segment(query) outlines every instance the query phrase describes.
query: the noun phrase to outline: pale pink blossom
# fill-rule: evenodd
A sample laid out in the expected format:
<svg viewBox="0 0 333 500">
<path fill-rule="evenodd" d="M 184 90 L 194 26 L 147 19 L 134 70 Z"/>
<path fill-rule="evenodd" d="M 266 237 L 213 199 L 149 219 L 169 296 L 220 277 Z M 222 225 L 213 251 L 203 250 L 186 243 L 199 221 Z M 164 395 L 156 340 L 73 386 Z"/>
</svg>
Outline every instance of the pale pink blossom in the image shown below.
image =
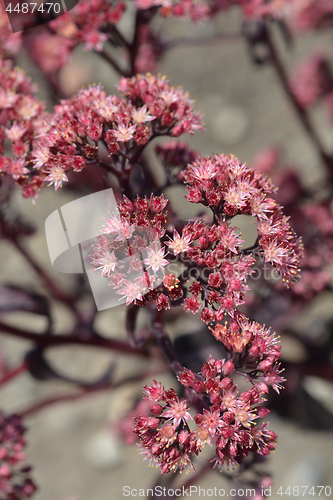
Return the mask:
<svg viewBox="0 0 333 500">
<path fill-rule="evenodd" d="M 156 273 L 161 267 L 161 269 L 168 264 L 168 260 L 164 259 L 165 253 L 165 248 L 161 247 L 162 248 L 158 248 L 158 245 L 153 245 L 151 246 L 146 249 L 148 257 L 142 261 L 147 267 L 148 265 L 148 269 L 152 268 L 153 272 Z"/>
<path fill-rule="evenodd" d="M 186 422 L 186 419 L 192 420 L 192 416 L 190 414 L 187 410 L 187 404 L 186 400 L 180 401 L 174 401 L 170 400 L 169 403 L 170 407 L 163 411 L 162 416 L 169 419 L 173 421 L 173 424 L 176 428 L 180 423 L 181 421 Z"/>
<path fill-rule="evenodd" d="M 156 117 L 150 114 L 147 110 L 147 106 L 146 104 L 140 108 L 132 110 L 132 118 L 134 123 L 143 123 L 154 120 Z"/>
<path fill-rule="evenodd" d="M 39 168 L 46 164 L 50 156 L 50 152 L 49 148 L 45 146 L 45 147 L 36 148 L 33 150 L 32 157 L 32 161 L 35 161 L 34 168 Z"/>
<path fill-rule="evenodd" d="M 114 130 L 111 130 L 111 134 L 116 138 L 118 142 L 127 142 L 133 139 L 136 128 L 136 125 L 125 125 L 120 123 Z"/>
<path fill-rule="evenodd" d="M 113 250 L 111 253 L 107 253 L 96 259 L 92 262 L 94 265 L 98 265 L 97 270 L 101 269 L 101 271 L 100 275 L 103 276 L 105 275 L 108 276 L 115 271 L 117 264 L 118 259 L 116 258 L 115 253 Z"/>
<path fill-rule="evenodd" d="M 131 237 L 135 230 L 135 225 L 128 222 L 125 218 L 121 218 L 115 215 L 111 214 L 110 218 L 104 219 L 106 223 L 104 227 L 100 230 L 103 234 L 115 236 L 114 241 L 122 241 Z"/>
<path fill-rule="evenodd" d="M 62 187 L 62 182 L 64 181 L 68 181 L 67 175 L 66 174 L 62 167 L 57 165 L 52 167 L 49 170 L 49 174 L 44 180 L 49 182 L 49 186 L 53 184 L 54 184 L 55 190 L 56 190 L 60 187 Z"/>
<path fill-rule="evenodd" d="M 182 252 L 184 252 L 190 249 L 189 242 L 191 241 L 191 237 L 190 235 L 184 236 L 180 236 L 176 229 L 174 231 L 173 236 L 173 240 L 170 241 L 165 243 L 173 252 L 175 256 L 176 255 Z"/>
<path fill-rule="evenodd" d="M 21 139 L 25 132 L 26 132 L 27 128 L 24 124 L 14 122 L 11 126 L 10 128 L 5 128 L 4 130 L 6 135 L 11 142 L 15 142 Z"/>
</svg>

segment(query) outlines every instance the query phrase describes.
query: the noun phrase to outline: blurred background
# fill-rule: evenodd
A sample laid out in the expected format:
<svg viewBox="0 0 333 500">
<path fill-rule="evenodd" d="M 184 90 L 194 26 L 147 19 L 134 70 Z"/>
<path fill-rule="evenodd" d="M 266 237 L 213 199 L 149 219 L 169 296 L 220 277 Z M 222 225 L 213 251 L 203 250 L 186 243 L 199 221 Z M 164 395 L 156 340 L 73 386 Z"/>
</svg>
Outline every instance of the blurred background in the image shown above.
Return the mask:
<svg viewBox="0 0 333 500">
<path fill-rule="evenodd" d="M 202 155 L 221 153 L 234 154 L 252 167 L 257 154 L 269 145 L 281 148 L 281 162 L 295 166 L 304 187 L 309 189 L 325 181 L 325 174 L 317 154 L 299 122 L 269 64 L 254 64 L 246 40 L 241 37 L 200 44 L 181 43 L 164 54 L 159 71 L 168 78 L 172 86 L 182 86 L 195 102 L 195 110 L 203 112 L 206 131 L 198 131 L 194 137 L 181 137 Z M 138 381 L 113 391 L 102 391 L 77 401 L 53 405 L 26 419 L 28 447 L 28 462 L 34 466 L 34 477 L 39 487 L 36 500 L 66 499 L 70 494 L 79 500 L 105 500 L 122 498 L 123 486 L 139 489 L 151 487 L 160 475 L 159 470 L 152 469 L 138 456 L 135 444 L 127 447 L 119 432 L 119 424 L 142 396 L 142 382 Z M 306 363 L 308 354 L 303 342 L 295 335 L 287 335 L 289 329 L 329 350 L 333 326 L 333 293 L 328 289 L 317 296 L 304 308 L 292 317 L 292 325 L 275 328 L 282 339 L 282 363 L 289 363 L 292 390 L 271 402 L 275 410 L 269 415 L 270 426 L 279 436 L 276 452 L 263 464 L 263 470 L 271 472 L 273 477 L 272 497 L 279 498 L 278 487 L 313 485 L 333 486 L 333 383 L 313 375 L 298 375 L 297 365 Z M 117 362 L 115 372 L 117 380 L 154 366 L 129 355 L 120 355 L 96 349 L 77 346 L 63 346 L 49 351 L 46 356 L 54 365 L 70 376 L 90 380 L 98 377 L 114 358 Z M 75 277 L 58 273 L 52 269 L 47 249 L 44 226 L 47 215 L 78 196 L 72 192 L 51 187 L 40 192 L 36 205 L 22 198 L 19 192 L 14 197 L 14 208 L 38 229 L 25 243 L 50 274 L 70 289 Z M 120 79 L 103 60 L 94 54 L 77 47 L 70 61 L 60 72 L 60 83 L 68 96 L 90 83 L 101 83 L 110 94 Z M 9 412 L 20 411 L 40 399 L 74 391 L 68 383 L 53 381 L 42 382 L 24 374 L 0 389 L 1 408 Z M 156 18 L 153 25 L 158 32 L 162 31 L 169 39 L 208 36 L 221 32 L 239 33 L 243 24 L 238 9 L 230 9 L 208 23 L 195 25 L 173 19 Z M 3 240 L 0 250 L 0 278 L 2 282 L 24 286 L 46 293 L 20 255 L 14 253 L 9 243 Z M 288 48 L 276 29 L 276 39 L 290 73 L 302 57 L 315 48 L 328 50 L 333 63 L 332 41 L 330 32 L 307 33 L 297 37 L 292 47 Z M 167 328 L 181 356 L 197 342 L 197 334 L 209 337 L 208 331 L 204 332 L 199 318 L 190 314 L 176 315 L 170 318 Z M 106 337 L 126 339 L 124 324 L 125 306 L 97 312 L 97 328 Z M 23 48 L 15 61 L 40 85 L 39 99 L 48 100 L 48 108 L 52 109 L 52 98 L 39 69 L 31 62 Z M 5 336 L 0 336 L 0 355 L 6 357 L 10 366 L 18 364 L 30 343 Z M 164 193 L 186 219 L 198 214 L 198 206 L 187 202 L 182 196 L 186 190 L 177 186 Z M 5 317 L 7 323 L 39 331 L 45 318 L 25 313 L 16 313 Z M 313 119 L 327 148 L 332 148 L 332 130 L 322 108 L 313 110 Z M 55 333 L 71 328 L 72 318 L 64 307 L 52 300 L 52 312 L 55 319 Z M 207 488 L 228 488 L 226 481 L 218 472 L 210 472 L 199 481 L 200 486 Z M 118 27 L 130 39 L 133 22 L 133 9 L 129 8 Z M 237 224 L 249 245 L 254 237 L 246 221 L 238 220 Z M 156 177 L 161 176 L 161 168 L 154 156 L 154 142 L 148 153 L 156 167 Z M 162 375 L 158 378 L 168 387 L 176 385 L 172 376 Z M 142 326 L 147 320 L 143 310 L 138 318 Z M 279 314 L 288 314 L 288 303 Z M 89 299 L 86 306 L 83 297 L 81 307 L 90 307 Z"/>
</svg>

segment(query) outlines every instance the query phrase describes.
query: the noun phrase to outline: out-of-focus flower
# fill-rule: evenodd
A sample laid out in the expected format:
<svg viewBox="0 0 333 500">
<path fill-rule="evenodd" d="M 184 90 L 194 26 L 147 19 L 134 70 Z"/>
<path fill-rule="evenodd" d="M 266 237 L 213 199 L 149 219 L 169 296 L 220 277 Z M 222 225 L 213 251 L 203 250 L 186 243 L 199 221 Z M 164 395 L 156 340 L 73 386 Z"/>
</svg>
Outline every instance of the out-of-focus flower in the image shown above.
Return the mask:
<svg viewBox="0 0 333 500">
<path fill-rule="evenodd" d="M 298 102 L 302 107 L 307 108 L 316 103 L 320 99 L 333 92 L 333 79 L 329 69 L 329 64 L 327 56 L 323 53 L 315 52 L 308 56 L 297 68 L 290 82 L 291 88 Z"/>
<path fill-rule="evenodd" d="M 25 455 L 24 450 L 26 443 L 24 437 L 25 429 L 22 425 L 19 417 L 16 415 L 5 416 L 4 412 L 0 412 L 0 491 L 2 500 L 10 500 L 14 499 L 23 500 L 30 498 L 36 491 L 36 487 L 30 476 L 31 467 L 24 465 Z"/>
</svg>

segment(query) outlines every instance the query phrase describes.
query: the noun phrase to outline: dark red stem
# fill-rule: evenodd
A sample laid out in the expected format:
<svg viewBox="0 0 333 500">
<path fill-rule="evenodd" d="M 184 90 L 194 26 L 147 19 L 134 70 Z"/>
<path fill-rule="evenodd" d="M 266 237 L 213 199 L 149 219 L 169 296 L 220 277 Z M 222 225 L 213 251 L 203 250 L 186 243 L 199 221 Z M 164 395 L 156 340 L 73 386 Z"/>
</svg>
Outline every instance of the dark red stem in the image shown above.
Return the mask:
<svg viewBox="0 0 333 500">
<path fill-rule="evenodd" d="M 11 241 L 36 272 L 38 274 L 39 278 L 43 280 L 48 290 L 53 296 L 54 298 L 63 303 L 71 309 L 75 314 L 80 324 L 84 324 L 85 320 L 80 312 L 77 308 L 75 302 L 72 297 L 62 290 L 53 280 L 48 274 L 35 260 L 25 247 L 16 239 L 12 239 Z"/>
<path fill-rule="evenodd" d="M 145 379 L 149 379 L 157 374 L 166 372 L 165 368 L 164 370 L 150 371 L 145 372 L 139 375 L 136 375 L 123 380 L 115 384 L 111 382 L 106 381 L 95 386 L 86 388 L 82 391 L 78 392 L 74 392 L 70 394 L 66 394 L 59 396 L 46 399 L 32 405 L 21 412 L 20 413 L 21 418 L 24 418 L 33 414 L 47 407 L 58 403 L 75 401 L 91 394 L 104 390 L 110 389 L 114 389 L 127 384 L 136 381 Z"/>
<path fill-rule="evenodd" d="M 7 372 L 0 381 L 0 387 L 11 380 L 15 378 L 22 373 L 23 373 L 29 368 L 30 364 L 28 361 L 24 361 L 23 363 L 14 369 Z"/>
<path fill-rule="evenodd" d="M 113 339 L 108 339 L 96 334 L 85 335 L 84 337 L 76 336 L 71 334 L 63 335 L 44 335 L 17 328 L 6 324 L 0 321 L 0 331 L 11 335 L 20 338 L 37 343 L 40 347 L 45 348 L 62 345 L 77 344 L 84 346 L 93 346 L 113 350 L 127 354 L 139 355 L 145 357 L 149 356 L 149 352 L 136 349 L 121 341 Z"/>
</svg>

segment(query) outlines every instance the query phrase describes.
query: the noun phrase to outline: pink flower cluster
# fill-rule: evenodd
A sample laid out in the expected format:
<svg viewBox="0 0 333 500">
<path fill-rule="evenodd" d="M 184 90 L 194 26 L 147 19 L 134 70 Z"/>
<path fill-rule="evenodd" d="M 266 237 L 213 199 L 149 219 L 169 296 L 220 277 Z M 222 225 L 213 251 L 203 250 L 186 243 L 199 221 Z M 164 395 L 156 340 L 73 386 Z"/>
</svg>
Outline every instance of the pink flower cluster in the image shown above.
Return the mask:
<svg viewBox="0 0 333 500">
<path fill-rule="evenodd" d="M 0 60 L 5 59 L 14 55 L 18 52 L 21 46 L 22 42 L 22 38 L 21 33 L 13 33 L 8 18 L 8 16 L 5 10 L 4 3 L 0 1 Z"/>
<path fill-rule="evenodd" d="M 222 469 L 224 463 L 240 463 L 251 452 L 267 455 L 275 448 L 276 435 L 267 429 L 267 423 L 255 427 L 254 420 L 267 415 L 268 410 L 260 405 L 271 387 L 278 393 L 283 381 L 279 360 L 281 347 L 277 338 L 269 330 L 256 322 L 250 322 L 237 306 L 244 303 L 244 294 L 248 289 L 247 276 L 251 274 L 255 259 L 254 255 L 259 253 L 281 272 L 284 282 L 288 286 L 298 278 L 300 260 L 303 254 L 302 242 L 297 239 L 280 207 L 269 195 L 274 193 L 274 188 L 265 176 L 252 170 L 233 156 L 221 155 L 213 157 L 198 158 L 181 173 L 188 190 L 186 197 L 190 202 L 203 204 L 212 210 L 213 223 L 198 219 L 185 225 L 180 233 L 174 228 L 173 237 L 163 243 L 169 248 L 169 261 L 174 256 L 187 268 L 178 279 L 173 273 L 166 274 L 156 291 L 164 297 L 177 290 L 177 298 L 188 292 L 183 284 L 191 275 L 190 270 L 196 270 L 196 279 L 187 287 L 191 295 L 185 298 L 183 305 L 185 311 L 195 313 L 201 311 L 200 319 L 205 323 L 214 325 L 210 329 L 215 339 L 223 344 L 227 357 L 221 360 L 209 359 L 203 366 L 199 375 L 186 368 L 178 375 L 179 382 L 188 389 L 188 400 L 202 409 L 194 418 L 197 428 L 192 431 L 188 422 L 193 419 L 185 399 L 180 401 L 174 389 L 166 390 L 155 381 L 152 387 L 145 387 L 149 399 L 155 403 L 151 407 L 151 417 L 141 415 L 135 419 L 134 432 L 140 437 L 142 453 L 161 468 L 162 473 L 194 467 L 192 461 L 206 443 L 216 445 L 216 457 L 211 461 Z M 256 244 L 249 249 L 241 250 L 242 241 L 229 220 L 238 213 L 256 217 L 258 236 Z M 239 394 L 232 378 L 233 374 L 242 375 L 254 385 L 250 390 Z M 222 324 L 225 314 L 228 321 Z"/>
<path fill-rule="evenodd" d="M 301 262 L 302 266 L 302 273 L 298 282 L 294 284 L 290 292 L 293 299 L 297 302 L 301 298 L 309 301 L 314 295 L 330 286 L 332 279 L 331 263 L 333 262 L 333 207 L 330 198 L 319 201 L 308 203 L 307 194 L 302 184 L 298 166 L 286 164 L 280 164 L 281 151 L 275 147 L 269 147 L 258 154 L 253 162 L 255 168 L 265 172 L 270 172 L 273 177 L 274 183 L 278 186 L 277 201 L 284 206 L 284 211 L 292 215 L 293 228 L 302 238 L 304 245 L 304 255 Z M 275 292 L 285 293 L 280 282 L 274 284 Z M 261 286 L 262 282 L 256 284 Z"/>
<path fill-rule="evenodd" d="M 73 48 L 78 44 L 84 43 L 85 50 L 90 50 L 94 49 L 101 52 L 103 43 L 108 39 L 107 33 L 111 26 L 118 23 L 121 19 L 125 8 L 124 2 L 119 2 L 111 3 L 105 0 L 80 0 L 80 2 L 69 12 L 61 16 L 50 22 L 50 28 L 63 37 L 64 41 L 71 40 Z"/>
<path fill-rule="evenodd" d="M 11 415 L 7 417 L 0 411 L 0 491 L 2 500 L 24 500 L 31 497 L 37 489 L 29 475 L 30 469 L 22 463 L 25 459 L 24 449 L 25 445 L 25 440 L 23 437 L 25 430 L 20 421 L 19 417 L 15 415 Z"/>
<path fill-rule="evenodd" d="M 69 171 L 79 172 L 89 163 L 99 164 L 99 140 L 106 145 L 110 154 L 110 163 L 104 165 L 107 170 L 112 168 L 120 175 L 123 168 L 120 159 L 126 160 L 129 154 L 148 143 L 153 138 L 160 135 L 171 135 L 178 136 L 184 133 L 192 133 L 201 127 L 201 115 L 194 111 L 193 103 L 182 90 L 171 87 L 166 79 L 148 74 L 121 80 L 118 88 L 122 94 L 122 99 L 115 95 L 107 95 L 101 86 L 93 86 L 79 91 L 77 95 L 55 107 L 55 113 L 51 116 L 40 114 L 44 107 L 32 94 L 35 90 L 20 70 L 12 70 L 9 63 L 1 63 L 1 76 L 4 89 L 0 95 L 1 123 L 0 135 L 1 145 L 6 137 L 11 138 L 14 160 L 8 156 L 0 156 L 0 168 L 2 172 L 12 174 L 17 183 L 23 187 L 23 197 L 36 196 L 39 189 L 46 182 L 54 185 L 56 190 L 68 179 L 67 175 Z"/>
<path fill-rule="evenodd" d="M 120 218 L 112 217 L 108 219 L 95 247 L 93 262 L 101 271 L 101 275 L 111 277 L 111 282 L 127 299 L 127 305 L 133 301 L 140 305 L 147 305 L 152 298 L 158 310 L 170 308 L 170 301 L 179 300 L 184 294 L 188 294 L 183 303 L 184 310 L 195 314 L 200 311 L 200 319 L 207 324 L 222 321 L 226 315 L 238 324 L 243 317 L 238 308 L 244 301 L 244 294 L 248 290 L 247 277 L 252 274 L 257 254 L 277 269 L 287 287 L 298 279 L 300 262 L 303 255 L 303 246 L 290 227 L 287 217 L 283 215 L 280 206 L 267 195 L 275 191 L 265 176 L 252 170 L 233 156 L 221 155 L 196 160 L 180 173 L 187 184 L 189 201 L 209 206 L 213 211 L 213 224 L 200 219 L 186 224 L 180 234 L 175 228 L 172 237 L 165 238 L 167 218 L 164 209 L 168 201 L 163 197 L 139 198 L 133 203 L 125 197 L 123 202 L 119 204 Z M 228 220 L 239 213 L 256 217 L 258 234 L 256 245 L 244 252 L 241 248 L 243 241 Z M 117 250 L 125 251 L 126 258 L 131 256 L 134 247 L 136 252 L 135 267 L 137 271 L 145 269 L 145 278 L 138 276 L 136 285 L 125 277 L 128 271 L 119 273 Z M 157 281 L 153 275 L 175 261 L 185 264 L 186 269 L 180 281 L 172 272 Z M 151 242 L 146 239 L 139 239 L 140 247 L 134 242 L 137 229 L 150 232 Z M 185 282 L 190 277 L 195 278 L 186 291 Z M 147 255 L 145 259 L 138 254 L 145 248 Z M 109 236 L 118 235 L 110 245 Z M 149 278 L 146 269 L 153 273 Z M 152 228 L 157 232 L 151 236 Z M 119 234 L 123 240 L 120 246 Z M 158 237 L 161 241 L 157 246 Z"/>
<path fill-rule="evenodd" d="M 45 107 L 44 103 L 40 102 L 34 95 L 37 91 L 37 86 L 31 82 L 30 78 L 26 77 L 25 72 L 18 68 L 14 69 L 10 60 L 0 61 L 0 173 L 10 174 L 16 182 L 23 186 L 23 196 L 27 197 L 33 195 L 36 189 L 39 189 L 42 183 L 36 176 L 32 176 L 28 187 L 26 175 L 30 173 L 31 161 L 30 152 L 38 134 L 42 129 L 43 120 L 48 116 L 44 111 Z M 5 139 L 9 142 L 8 151 L 5 147 Z"/>
<path fill-rule="evenodd" d="M 267 400 L 263 397 L 268 391 L 266 383 L 258 381 L 250 390 L 240 393 L 230 376 L 239 369 L 239 365 L 245 366 L 255 363 L 255 358 L 268 349 L 271 353 L 270 365 L 274 364 L 274 359 L 280 355 L 278 348 L 273 349 L 274 340 L 258 325 L 247 325 L 251 329 L 246 331 L 248 336 L 254 338 L 251 354 L 247 354 L 247 361 L 242 360 L 231 347 L 229 353 L 233 353 L 233 357 L 228 359 L 215 359 L 211 357 L 203 364 L 201 372 L 197 374 L 186 368 L 178 376 L 179 382 L 190 391 L 194 407 L 199 401 L 205 408 L 194 416 L 195 429 L 190 428 L 193 418 L 189 410 L 186 399 L 180 399 L 173 389 L 165 390 L 163 386 L 154 380 L 151 386 L 144 386 L 146 393 L 146 399 L 152 402 L 150 410 L 152 416 L 136 416 L 133 431 L 140 437 L 140 450 L 149 461 L 159 467 L 163 474 L 177 470 L 194 469 L 193 458 L 198 455 L 206 444 L 216 446 L 216 457 L 210 461 L 222 470 L 224 464 L 240 464 L 250 452 L 268 456 L 275 448 L 277 436 L 274 432 L 267 429 L 267 422 L 256 427 L 255 420 L 266 416 L 270 411 L 260 404 Z M 280 370 L 276 369 L 272 376 L 275 382 L 284 380 L 278 374 Z M 256 372 L 268 370 L 262 361 L 261 366 L 257 365 Z M 272 383 L 267 374 L 265 378 L 268 384 Z"/>
<path fill-rule="evenodd" d="M 238 214 L 256 216 L 258 236 L 258 251 L 263 254 L 266 262 L 270 262 L 279 271 L 286 286 L 298 278 L 300 261 L 303 251 L 301 240 L 297 239 L 288 222 L 288 218 L 283 215 L 280 207 L 269 195 L 275 193 L 275 188 L 265 176 L 251 169 L 232 155 L 218 155 L 197 160 L 184 171 L 183 176 L 188 192 L 187 199 L 193 203 L 200 203 L 211 208 L 218 226 L 213 227 L 212 236 L 208 233 L 205 239 L 198 240 L 199 265 L 204 257 L 206 265 L 218 272 L 220 264 L 224 265 L 225 256 L 227 252 L 239 253 L 240 239 L 235 236 L 233 229 L 228 226 L 227 220 Z M 247 266 L 251 263 L 246 263 L 242 273 L 248 272 Z M 191 236 L 192 240 L 204 235 L 195 233 L 195 237 Z"/>
<path fill-rule="evenodd" d="M 184 133 L 192 134 L 197 130 L 202 129 L 201 120 L 203 116 L 199 113 L 194 111 L 193 103 L 182 89 L 170 87 L 169 81 L 164 77 L 156 76 L 149 74 L 143 75 L 140 74 L 131 78 L 121 78 L 118 89 L 125 97 L 131 101 L 134 106 L 140 106 L 143 104 L 147 107 L 152 116 L 156 117 L 160 123 L 160 128 L 167 131 L 169 135 L 178 137 Z"/>
<path fill-rule="evenodd" d="M 101 230 L 103 235 L 97 237 L 97 241 L 94 246 L 95 252 L 92 256 L 92 264 L 96 266 L 101 275 L 110 278 L 110 283 L 119 294 L 126 298 L 126 306 L 134 301 L 141 305 L 146 305 L 151 297 L 158 307 L 168 308 L 168 301 L 155 289 L 162 281 L 163 275 L 158 274 L 169 263 L 165 258 L 165 248 L 160 245 L 159 241 L 165 234 L 164 226 L 167 219 L 164 210 L 168 202 L 163 196 L 157 197 L 151 195 L 150 199 L 137 197 L 134 205 L 126 196 L 119 205 L 120 217 L 111 214 L 110 218 L 105 218 L 106 225 Z"/>
<path fill-rule="evenodd" d="M 69 60 L 74 47 L 73 41 L 51 31 L 48 26 L 42 25 L 24 32 L 23 41 L 23 47 L 35 64 L 47 75 L 52 75 L 62 68 Z"/>
<path fill-rule="evenodd" d="M 121 20 L 126 7 L 124 2 L 111 3 L 105 0 L 81 0 L 78 4 L 67 13 L 47 23 L 47 27 L 43 25 L 37 26 L 32 30 L 28 30 L 17 33 L 13 33 L 2 3 L 0 3 L 0 58 L 10 57 L 17 53 L 23 44 L 29 55 L 45 74 L 53 74 L 67 63 L 72 52 L 78 44 L 84 44 L 85 50 L 94 50 L 101 51 L 104 43 L 108 38 L 108 31 Z M 25 15 L 12 12 L 14 24 L 30 27 L 34 25 L 34 18 L 35 14 Z"/>
</svg>

